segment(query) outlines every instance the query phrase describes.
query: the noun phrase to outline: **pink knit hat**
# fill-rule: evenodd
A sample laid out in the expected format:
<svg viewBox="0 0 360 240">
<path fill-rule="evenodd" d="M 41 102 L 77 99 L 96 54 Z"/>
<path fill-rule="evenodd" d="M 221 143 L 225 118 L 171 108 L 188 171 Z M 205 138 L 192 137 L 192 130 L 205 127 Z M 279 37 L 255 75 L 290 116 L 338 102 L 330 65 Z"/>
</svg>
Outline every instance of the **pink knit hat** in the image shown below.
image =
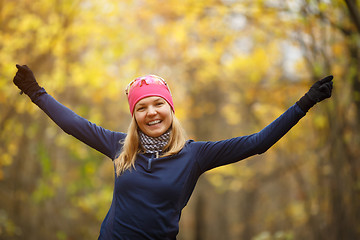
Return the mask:
<svg viewBox="0 0 360 240">
<path fill-rule="evenodd" d="M 139 101 L 144 98 L 152 96 L 157 96 L 161 97 L 167 101 L 175 113 L 173 101 L 170 90 L 167 85 L 166 81 L 160 77 L 153 75 L 149 75 L 141 77 L 137 78 L 129 83 L 125 91 L 128 98 L 129 106 L 131 115 L 133 115 L 135 105 Z"/>
</svg>

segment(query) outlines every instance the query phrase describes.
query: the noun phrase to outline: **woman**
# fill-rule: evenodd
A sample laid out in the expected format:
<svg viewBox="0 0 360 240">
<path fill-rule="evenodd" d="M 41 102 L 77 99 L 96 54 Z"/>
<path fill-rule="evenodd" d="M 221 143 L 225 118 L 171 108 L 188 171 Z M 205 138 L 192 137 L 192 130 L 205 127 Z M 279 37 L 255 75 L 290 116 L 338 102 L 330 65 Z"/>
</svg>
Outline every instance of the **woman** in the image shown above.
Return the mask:
<svg viewBox="0 0 360 240">
<path fill-rule="evenodd" d="M 112 204 L 101 226 L 99 239 L 176 239 L 181 212 L 189 200 L 199 176 L 206 171 L 216 167 L 236 162 L 256 154 L 263 153 L 279 140 L 286 133 L 304 116 L 308 110 L 318 102 L 330 97 L 332 91 L 333 77 L 329 76 L 315 83 L 303 97 L 278 118 L 258 133 L 215 142 L 198 142 L 191 140 L 186 140 L 184 133 L 175 115 L 175 109 L 169 88 L 162 78 L 152 75 L 138 78 L 131 82 L 126 89 L 132 120 L 127 134 L 107 130 L 96 125 L 79 116 L 58 102 L 39 86 L 31 70 L 25 65 L 15 65 L 18 69 L 13 81 L 18 88 L 27 95 L 58 125 L 66 132 L 101 152 L 113 160 L 116 174 Z"/>
</svg>

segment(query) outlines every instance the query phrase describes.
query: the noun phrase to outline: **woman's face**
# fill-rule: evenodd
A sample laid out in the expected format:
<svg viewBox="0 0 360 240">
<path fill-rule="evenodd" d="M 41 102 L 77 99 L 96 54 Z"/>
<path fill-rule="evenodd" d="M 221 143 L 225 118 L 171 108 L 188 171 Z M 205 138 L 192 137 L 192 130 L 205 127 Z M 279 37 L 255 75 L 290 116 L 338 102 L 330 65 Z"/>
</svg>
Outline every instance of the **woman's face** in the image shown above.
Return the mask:
<svg viewBox="0 0 360 240">
<path fill-rule="evenodd" d="M 163 98 L 155 96 L 147 97 L 142 99 L 135 105 L 134 112 L 134 116 L 140 130 L 145 134 L 151 137 L 159 137 L 169 129 L 172 123 L 172 111 L 170 105 Z"/>
</svg>

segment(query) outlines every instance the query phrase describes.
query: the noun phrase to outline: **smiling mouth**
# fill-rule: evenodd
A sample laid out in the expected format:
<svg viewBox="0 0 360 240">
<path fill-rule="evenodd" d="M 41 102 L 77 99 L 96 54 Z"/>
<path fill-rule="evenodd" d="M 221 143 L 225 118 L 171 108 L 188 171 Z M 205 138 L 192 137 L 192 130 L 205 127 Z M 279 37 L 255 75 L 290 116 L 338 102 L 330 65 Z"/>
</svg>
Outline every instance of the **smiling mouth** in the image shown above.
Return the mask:
<svg viewBox="0 0 360 240">
<path fill-rule="evenodd" d="M 161 122 L 161 120 L 156 120 L 152 121 L 146 124 L 149 126 L 151 126 L 157 124 Z"/>
</svg>

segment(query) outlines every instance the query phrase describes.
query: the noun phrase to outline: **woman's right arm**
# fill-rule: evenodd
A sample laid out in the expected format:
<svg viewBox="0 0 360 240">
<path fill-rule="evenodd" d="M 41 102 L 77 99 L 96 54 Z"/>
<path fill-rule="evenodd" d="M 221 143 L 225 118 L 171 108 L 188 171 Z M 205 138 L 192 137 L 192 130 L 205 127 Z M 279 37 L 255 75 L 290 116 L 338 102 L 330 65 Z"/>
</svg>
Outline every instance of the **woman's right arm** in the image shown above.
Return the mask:
<svg viewBox="0 0 360 240">
<path fill-rule="evenodd" d="M 119 141 L 125 138 L 126 134 L 123 133 L 110 131 L 99 126 L 78 115 L 74 112 L 56 100 L 37 84 L 36 80 L 31 70 L 26 66 L 21 66 L 17 65 L 18 71 L 14 78 L 14 82 L 19 88 L 22 91 L 28 95 L 34 103 L 40 107 L 63 131 L 73 136 L 81 141 L 112 159 L 116 158 L 117 151 L 119 151 L 120 145 Z"/>
<path fill-rule="evenodd" d="M 62 130 L 68 134 L 73 136 L 86 144 L 104 154 L 114 160 L 116 153 L 120 149 L 119 140 L 126 138 L 124 133 L 110 131 L 99 126 L 78 115 L 74 112 L 57 101 L 50 94 L 44 93 L 34 99 L 33 102 L 41 108 Z"/>
</svg>

